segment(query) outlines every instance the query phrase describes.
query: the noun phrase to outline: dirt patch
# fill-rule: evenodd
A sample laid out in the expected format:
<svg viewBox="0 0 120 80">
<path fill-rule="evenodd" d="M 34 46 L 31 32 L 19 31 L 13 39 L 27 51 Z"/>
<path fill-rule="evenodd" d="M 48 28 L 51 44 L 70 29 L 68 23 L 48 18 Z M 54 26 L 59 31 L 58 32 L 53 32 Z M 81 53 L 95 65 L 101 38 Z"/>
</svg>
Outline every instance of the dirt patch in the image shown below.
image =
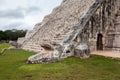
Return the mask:
<svg viewBox="0 0 120 80">
<path fill-rule="evenodd" d="M 117 63 L 120 64 L 120 62 Z"/>
<path fill-rule="evenodd" d="M 21 78 L 25 79 L 29 79 L 32 78 L 32 75 L 26 75 Z"/>
</svg>

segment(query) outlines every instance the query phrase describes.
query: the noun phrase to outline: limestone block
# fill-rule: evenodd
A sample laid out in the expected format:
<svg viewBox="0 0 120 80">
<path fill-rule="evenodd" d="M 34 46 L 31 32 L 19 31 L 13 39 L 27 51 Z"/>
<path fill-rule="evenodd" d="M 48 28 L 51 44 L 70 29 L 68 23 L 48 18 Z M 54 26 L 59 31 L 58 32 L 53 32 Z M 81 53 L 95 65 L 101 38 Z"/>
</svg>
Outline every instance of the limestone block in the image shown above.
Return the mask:
<svg viewBox="0 0 120 80">
<path fill-rule="evenodd" d="M 90 56 L 90 50 L 88 45 L 84 43 L 83 43 L 79 45 L 75 48 L 75 51 L 74 56 L 82 58 L 82 59 L 87 58 Z"/>
</svg>

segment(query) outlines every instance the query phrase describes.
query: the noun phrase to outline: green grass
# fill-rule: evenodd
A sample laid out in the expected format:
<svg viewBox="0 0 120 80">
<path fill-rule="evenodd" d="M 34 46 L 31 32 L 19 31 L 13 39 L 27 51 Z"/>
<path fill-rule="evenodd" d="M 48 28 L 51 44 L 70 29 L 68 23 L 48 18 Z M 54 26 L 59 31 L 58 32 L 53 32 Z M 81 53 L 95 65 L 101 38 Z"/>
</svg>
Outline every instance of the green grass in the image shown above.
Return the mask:
<svg viewBox="0 0 120 80">
<path fill-rule="evenodd" d="M 65 59 L 59 62 L 48 64 L 25 64 L 26 59 L 30 56 L 36 54 L 32 52 L 29 52 L 21 50 L 9 50 L 5 52 L 5 54 L 0 56 L 0 80 L 120 80 L 120 63 L 119 65 L 120 60 L 113 59 L 109 58 L 106 58 L 98 56 L 91 56 L 91 58 L 84 60 L 80 60 L 82 59 L 72 57 L 70 58 Z"/>
<path fill-rule="evenodd" d="M 10 44 L 4 43 L 2 44 L 0 44 L 0 51 L 2 51 L 2 49 L 10 47 Z"/>
</svg>

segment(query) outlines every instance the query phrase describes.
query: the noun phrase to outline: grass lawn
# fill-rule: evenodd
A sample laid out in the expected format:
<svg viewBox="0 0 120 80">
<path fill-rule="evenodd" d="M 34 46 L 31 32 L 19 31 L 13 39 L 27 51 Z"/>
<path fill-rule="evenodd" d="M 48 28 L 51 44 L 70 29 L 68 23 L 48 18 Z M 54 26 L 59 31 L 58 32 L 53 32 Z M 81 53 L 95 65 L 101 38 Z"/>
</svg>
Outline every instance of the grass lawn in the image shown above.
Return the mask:
<svg viewBox="0 0 120 80">
<path fill-rule="evenodd" d="M 3 48 L 7 48 L 11 45 L 10 44 L 4 43 L 2 44 L 0 44 L 0 50 L 1 52 Z"/>
<path fill-rule="evenodd" d="M 0 80 L 120 80 L 120 60 L 113 59 L 109 58 L 106 58 L 98 56 L 91 56 L 91 58 L 84 60 L 80 60 L 82 59 L 72 57 L 70 58 L 65 59 L 59 62 L 48 64 L 25 64 L 26 59 L 30 56 L 36 53 L 30 52 L 29 52 L 21 50 L 7 50 L 4 55 L 0 55 Z M 6 45 L 7 44 L 3 44 L 2 46 Z M 0 47 L 1 49 L 1 45 Z M 7 45 L 6 47 L 8 47 Z"/>
</svg>

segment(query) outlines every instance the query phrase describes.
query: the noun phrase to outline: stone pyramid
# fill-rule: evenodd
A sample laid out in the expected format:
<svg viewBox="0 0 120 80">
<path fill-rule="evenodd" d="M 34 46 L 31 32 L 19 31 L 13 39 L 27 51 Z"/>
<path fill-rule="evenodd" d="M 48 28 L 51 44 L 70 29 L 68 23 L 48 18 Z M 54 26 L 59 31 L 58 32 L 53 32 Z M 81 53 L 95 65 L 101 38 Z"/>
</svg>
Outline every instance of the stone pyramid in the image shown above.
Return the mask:
<svg viewBox="0 0 120 80">
<path fill-rule="evenodd" d="M 89 55 L 90 51 L 95 50 L 120 50 L 120 45 L 118 45 L 116 44 L 120 42 L 117 38 L 120 34 L 118 34 L 120 31 L 118 30 L 120 26 L 118 22 L 119 22 L 120 10 L 120 1 L 118 0 L 63 0 L 63 1 L 60 6 L 59 6 L 52 11 L 52 13 L 46 16 L 45 17 L 41 23 L 36 24 L 34 29 L 33 30 L 28 32 L 25 37 L 24 39 L 25 40 L 21 39 L 22 41 L 17 41 L 21 43 L 21 48 L 25 50 L 33 51 L 39 53 L 28 58 L 28 62 L 34 63 L 47 62 L 52 62 L 65 58 L 69 56 L 75 56 L 83 58 L 85 58 L 89 57 Z"/>
<path fill-rule="evenodd" d="M 62 1 L 61 5 L 54 9 L 50 15 L 47 15 L 41 23 L 37 24 L 33 30 L 27 33 L 26 38 L 27 40 L 23 43 L 22 47 L 23 49 L 37 52 L 40 52 L 42 49 L 40 45 L 41 43 L 42 42 L 48 40 L 46 41 L 61 42 L 65 37 L 66 39 L 67 34 L 69 33 L 70 29 L 72 29 L 75 24 L 78 23 L 79 20 L 86 14 L 90 7 L 91 6 L 92 6 L 95 1 L 96 0 L 63 0 L 63 3 Z"/>
</svg>

